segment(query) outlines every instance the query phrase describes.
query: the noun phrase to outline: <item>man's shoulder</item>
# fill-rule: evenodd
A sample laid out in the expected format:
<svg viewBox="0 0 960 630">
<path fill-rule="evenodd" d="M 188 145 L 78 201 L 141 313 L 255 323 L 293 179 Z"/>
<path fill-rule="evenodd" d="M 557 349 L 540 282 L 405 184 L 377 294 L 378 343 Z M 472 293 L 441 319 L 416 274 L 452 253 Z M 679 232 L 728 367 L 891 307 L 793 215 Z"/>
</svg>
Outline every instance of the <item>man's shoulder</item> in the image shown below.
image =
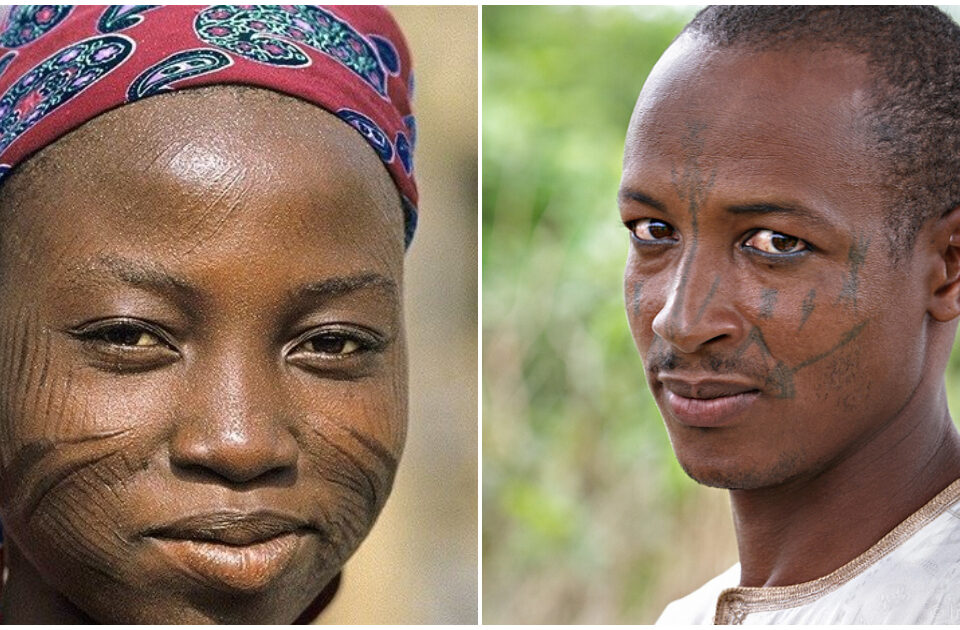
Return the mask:
<svg viewBox="0 0 960 630">
<path fill-rule="evenodd" d="M 655 623 L 660 624 L 713 624 L 718 599 L 721 592 L 726 589 L 738 585 L 740 577 L 740 566 L 738 562 L 733 566 L 688 595 L 669 603 Z"/>
</svg>

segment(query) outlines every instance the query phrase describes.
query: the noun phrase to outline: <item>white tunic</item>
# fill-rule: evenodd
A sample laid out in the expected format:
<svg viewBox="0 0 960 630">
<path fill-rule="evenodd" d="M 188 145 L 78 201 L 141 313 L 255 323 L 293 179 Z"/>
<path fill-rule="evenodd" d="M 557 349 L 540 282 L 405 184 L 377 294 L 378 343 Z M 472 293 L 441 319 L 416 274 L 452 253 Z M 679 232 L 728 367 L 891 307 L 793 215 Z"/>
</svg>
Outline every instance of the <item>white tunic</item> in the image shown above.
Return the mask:
<svg viewBox="0 0 960 630">
<path fill-rule="evenodd" d="M 735 565 L 691 594 L 668 605 L 656 624 L 960 624 L 960 481 L 958 479 L 861 555 L 825 577 L 795 585 L 775 587 L 739 587 L 740 565 Z"/>
</svg>

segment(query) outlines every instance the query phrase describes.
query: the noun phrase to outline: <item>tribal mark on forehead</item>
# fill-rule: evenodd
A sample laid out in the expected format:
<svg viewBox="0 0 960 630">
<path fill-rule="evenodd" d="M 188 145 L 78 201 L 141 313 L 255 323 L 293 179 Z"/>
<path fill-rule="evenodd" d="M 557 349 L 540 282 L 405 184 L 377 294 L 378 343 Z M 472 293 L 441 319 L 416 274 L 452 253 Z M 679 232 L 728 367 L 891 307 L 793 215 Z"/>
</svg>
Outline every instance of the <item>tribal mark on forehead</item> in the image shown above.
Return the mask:
<svg viewBox="0 0 960 630">
<path fill-rule="evenodd" d="M 671 182 L 678 197 L 687 204 L 692 217 L 692 222 L 696 236 L 698 213 L 705 203 L 715 183 L 717 171 L 714 167 L 707 176 L 700 162 L 704 149 L 705 142 L 701 134 L 706 128 L 705 123 L 690 123 L 688 127 L 688 134 L 680 139 L 683 164 L 682 172 L 678 172 L 676 166 L 671 166 Z"/>
</svg>

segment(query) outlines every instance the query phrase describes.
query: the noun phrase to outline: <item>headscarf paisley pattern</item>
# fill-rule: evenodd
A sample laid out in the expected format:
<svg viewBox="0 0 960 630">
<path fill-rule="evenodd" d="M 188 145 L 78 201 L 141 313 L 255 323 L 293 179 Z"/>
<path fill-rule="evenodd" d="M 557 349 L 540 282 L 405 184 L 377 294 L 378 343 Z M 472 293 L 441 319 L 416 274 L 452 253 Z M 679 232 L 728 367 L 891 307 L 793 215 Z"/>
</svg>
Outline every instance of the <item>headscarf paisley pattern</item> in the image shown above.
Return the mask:
<svg viewBox="0 0 960 630">
<path fill-rule="evenodd" d="M 411 109 L 413 78 L 409 50 L 397 25 L 384 8 L 368 6 L 307 6 L 239 5 L 197 6 L 118 5 L 107 6 L 17 5 L 0 8 L 0 179 L 32 154 L 105 111 L 163 92 L 214 84 L 248 84 L 295 96 L 331 111 L 360 133 L 380 157 L 397 186 L 405 213 L 407 245 L 412 238 L 417 219 L 417 195 L 412 158 L 417 128 Z"/>
</svg>

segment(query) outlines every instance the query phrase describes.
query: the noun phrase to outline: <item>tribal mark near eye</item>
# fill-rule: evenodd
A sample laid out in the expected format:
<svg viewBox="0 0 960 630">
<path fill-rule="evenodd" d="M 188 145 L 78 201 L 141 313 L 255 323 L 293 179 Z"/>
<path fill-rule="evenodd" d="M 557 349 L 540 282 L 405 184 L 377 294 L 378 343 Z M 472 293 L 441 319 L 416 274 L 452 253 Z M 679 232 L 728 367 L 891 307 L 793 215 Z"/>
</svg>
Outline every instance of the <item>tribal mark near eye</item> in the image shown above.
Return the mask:
<svg viewBox="0 0 960 630">
<path fill-rule="evenodd" d="M 859 284 L 859 274 L 860 268 L 865 260 L 870 242 L 869 238 L 858 235 L 850 247 L 848 254 L 848 259 L 849 271 L 836 302 L 838 304 L 842 302 L 849 304 L 856 310 Z"/>
</svg>

